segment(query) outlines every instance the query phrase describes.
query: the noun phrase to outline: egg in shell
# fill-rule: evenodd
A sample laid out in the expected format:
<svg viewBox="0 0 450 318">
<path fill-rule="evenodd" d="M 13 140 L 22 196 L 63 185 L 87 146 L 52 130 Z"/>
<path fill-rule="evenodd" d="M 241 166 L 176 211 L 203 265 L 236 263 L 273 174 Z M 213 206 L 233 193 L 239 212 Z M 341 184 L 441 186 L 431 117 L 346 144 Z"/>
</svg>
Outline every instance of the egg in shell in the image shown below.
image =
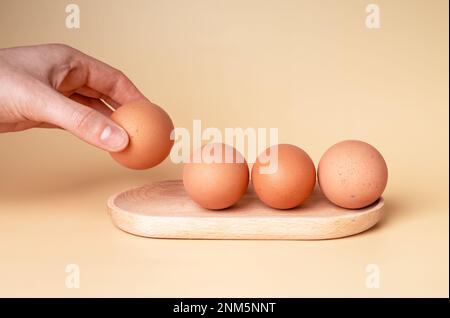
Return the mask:
<svg viewBox="0 0 450 318">
<path fill-rule="evenodd" d="M 183 169 L 183 181 L 184 187 L 191 199 L 204 208 L 215 210 L 225 209 L 237 203 L 247 190 L 249 179 L 249 169 L 244 157 L 234 147 L 220 143 L 212 143 L 204 146 L 194 152 L 191 157 L 189 162 L 185 163 Z"/>
<path fill-rule="evenodd" d="M 259 155 L 252 169 L 251 177 L 254 190 L 261 201 L 270 207 L 278 209 L 288 209 L 296 207 L 304 202 L 311 194 L 314 189 L 316 181 L 316 170 L 313 162 L 307 153 L 299 147 L 288 144 L 278 144 L 267 149 Z M 273 165 L 272 169 L 269 168 Z"/>
<path fill-rule="evenodd" d="M 113 112 L 111 119 L 124 128 L 129 136 L 129 144 L 123 151 L 110 153 L 113 158 L 123 166 L 133 169 L 145 169 L 153 167 L 162 162 L 169 154 L 174 142 L 171 138 L 171 133 L 174 128 L 172 121 L 167 113 L 160 107 L 146 100 L 142 101 L 138 101 L 123 105 Z"/>
<path fill-rule="evenodd" d="M 359 209 L 374 203 L 382 194 L 386 186 L 388 178 L 388 171 L 386 163 L 382 155 L 376 148 L 365 142 L 356 140 L 347 140 L 338 143 L 329 148 L 323 155 L 319 162 L 318 171 L 318 177 L 320 188 L 323 193 L 330 201 L 339 206 L 350 209 Z"/>
</svg>

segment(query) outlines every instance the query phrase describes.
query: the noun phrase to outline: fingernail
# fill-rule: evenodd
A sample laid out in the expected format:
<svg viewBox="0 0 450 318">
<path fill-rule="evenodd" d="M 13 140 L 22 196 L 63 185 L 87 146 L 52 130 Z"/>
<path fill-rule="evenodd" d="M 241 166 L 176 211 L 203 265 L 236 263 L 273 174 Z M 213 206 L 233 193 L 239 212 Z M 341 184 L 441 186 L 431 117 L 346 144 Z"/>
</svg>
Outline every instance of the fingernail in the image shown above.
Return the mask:
<svg viewBox="0 0 450 318">
<path fill-rule="evenodd" d="M 111 151 L 119 151 L 125 148 L 128 142 L 128 136 L 124 130 L 123 129 L 116 126 L 107 126 L 103 131 L 100 136 L 100 141 Z"/>
</svg>

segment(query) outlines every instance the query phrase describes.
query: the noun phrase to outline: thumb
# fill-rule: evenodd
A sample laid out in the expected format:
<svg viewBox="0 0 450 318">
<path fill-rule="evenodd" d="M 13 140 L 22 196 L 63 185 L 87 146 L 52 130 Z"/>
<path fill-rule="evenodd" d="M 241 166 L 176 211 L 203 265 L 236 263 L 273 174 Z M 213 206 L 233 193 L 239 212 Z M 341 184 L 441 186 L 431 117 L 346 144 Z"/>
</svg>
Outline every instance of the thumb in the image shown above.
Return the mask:
<svg viewBox="0 0 450 318">
<path fill-rule="evenodd" d="M 86 142 L 100 148 L 110 152 L 115 152 L 123 150 L 127 146 L 129 139 L 125 130 L 109 118 L 94 109 L 78 103 L 62 95 L 55 93 L 52 97 L 52 102 L 48 103 L 44 108 L 43 121 L 60 126 Z"/>
</svg>

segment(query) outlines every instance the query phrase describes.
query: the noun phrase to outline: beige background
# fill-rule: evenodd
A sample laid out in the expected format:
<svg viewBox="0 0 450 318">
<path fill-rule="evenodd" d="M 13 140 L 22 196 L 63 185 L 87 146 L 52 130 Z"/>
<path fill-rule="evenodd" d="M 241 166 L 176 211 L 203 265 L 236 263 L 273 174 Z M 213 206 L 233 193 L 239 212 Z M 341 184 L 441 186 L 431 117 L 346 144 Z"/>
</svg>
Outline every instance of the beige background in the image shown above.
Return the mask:
<svg viewBox="0 0 450 318">
<path fill-rule="evenodd" d="M 370 30 L 365 27 L 365 7 L 370 1 L 263 1 L 259 0 L 185 1 L 105 1 L 74 1 L 81 6 L 81 29 L 69 30 L 64 25 L 66 1 L 0 0 L 0 47 L 56 42 L 67 43 L 124 71 L 149 98 L 167 110 L 177 126 L 191 128 L 193 119 L 202 119 L 204 126 L 225 127 L 280 127 L 280 142 L 294 143 L 307 150 L 316 163 L 327 147 L 342 139 L 355 138 L 368 141 L 383 153 L 390 169 L 390 179 L 385 194 L 387 216 L 379 226 L 361 235 L 333 241 L 195 241 L 146 239 L 126 234 L 112 225 L 105 209 L 106 198 L 113 193 L 152 181 L 180 177 L 181 167 L 168 161 L 149 171 L 131 171 L 119 166 L 105 153 L 85 144 L 63 131 L 37 129 L 19 133 L 0 135 L 0 296 L 370 296 L 449 296 L 448 157 L 448 1 L 373 1 L 381 7 L 381 30 Z M 65 289 L 65 265 L 77 263 L 81 270 L 81 289 Z M 380 267 L 380 289 L 365 288 L 365 266 L 373 263 Z"/>
</svg>

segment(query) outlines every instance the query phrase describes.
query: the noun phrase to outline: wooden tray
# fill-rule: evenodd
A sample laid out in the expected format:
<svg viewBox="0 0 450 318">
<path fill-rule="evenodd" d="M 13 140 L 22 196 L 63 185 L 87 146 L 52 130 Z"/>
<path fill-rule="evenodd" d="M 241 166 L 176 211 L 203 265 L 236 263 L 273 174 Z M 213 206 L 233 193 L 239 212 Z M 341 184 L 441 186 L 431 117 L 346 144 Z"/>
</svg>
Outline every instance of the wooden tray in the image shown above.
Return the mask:
<svg viewBox="0 0 450 318">
<path fill-rule="evenodd" d="M 332 204 L 323 196 L 318 188 L 306 202 L 297 208 L 289 210 L 278 210 L 267 207 L 258 199 L 250 186 L 247 194 L 234 206 L 228 209 L 219 211 L 212 211 L 202 208 L 189 199 L 185 191 L 181 180 L 172 180 L 153 183 L 145 186 L 128 190 L 112 196 L 108 199 L 108 209 L 114 224 L 124 231 L 141 236 L 157 238 L 210 239 L 272 239 L 295 240 L 328 239 L 338 238 L 353 235 L 364 231 L 372 227 L 382 218 L 383 197 L 370 206 L 359 210 L 349 210 L 338 207 Z"/>
</svg>

